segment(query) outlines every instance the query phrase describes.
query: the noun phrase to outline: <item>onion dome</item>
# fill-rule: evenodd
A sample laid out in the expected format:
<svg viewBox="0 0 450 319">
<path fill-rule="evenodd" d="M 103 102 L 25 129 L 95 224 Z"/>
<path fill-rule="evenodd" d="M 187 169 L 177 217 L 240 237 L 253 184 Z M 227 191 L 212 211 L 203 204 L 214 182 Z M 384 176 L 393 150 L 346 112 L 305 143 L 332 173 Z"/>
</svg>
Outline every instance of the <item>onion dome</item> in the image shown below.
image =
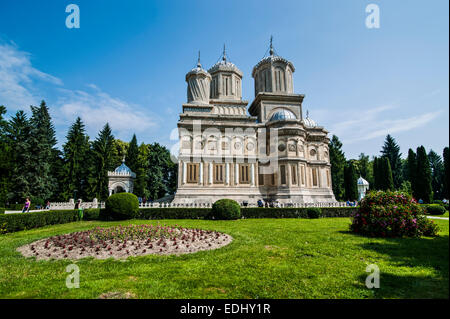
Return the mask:
<svg viewBox="0 0 450 319">
<path fill-rule="evenodd" d="M 313 128 L 318 126 L 316 122 L 313 119 L 309 118 L 309 111 L 307 111 L 307 115 L 305 119 L 303 121 L 304 125 L 309 128 Z"/>
<path fill-rule="evenodd" d="M 208 104 L 209 102 L 210 85 L 211 79 L 211 75 L 207 71 L 202 68 L 200 61 L 200 53 L 199 51 L 197 66 L 190 71 L 186 75 L 186 81 L 188 84 L 187 93 L 187 97 L 188 103 Z"/>
<path fill-rule="evenodd" d="M 270 43 L 270 55 L 260 60 L 254 67 L 252 72 L 252 76 L 255 80 L 255 96 L 261 92 L 270 92 L 282 94 L 289 94 L 293 93 L 293 79 L 292 75 L 295 70 L 295 68 L 291 62 L 277 55 L 273 47 L 272 38 L 271 36 Z"/>
<path fill-rule="evenodd" d="M 208 71 L 212 78 L 211 85 L 210 97 L 213 99 L 228 100 L 241 100 L 242 96 L 242 79 L 243 75 L 242 71 L 237 68 L 237 66 L 228 60 L 226 53 L 225 44 L 224 47 L 221 59 L 211 67 Z"/>
<path fill-rule="evenodd" d="M 269 121 L 278 121 L 295 120 L 297 119 L 294 113 L 286 109 L 282 109 L 278 111 L 277 111 L 270 117 Z"/>
</svg>

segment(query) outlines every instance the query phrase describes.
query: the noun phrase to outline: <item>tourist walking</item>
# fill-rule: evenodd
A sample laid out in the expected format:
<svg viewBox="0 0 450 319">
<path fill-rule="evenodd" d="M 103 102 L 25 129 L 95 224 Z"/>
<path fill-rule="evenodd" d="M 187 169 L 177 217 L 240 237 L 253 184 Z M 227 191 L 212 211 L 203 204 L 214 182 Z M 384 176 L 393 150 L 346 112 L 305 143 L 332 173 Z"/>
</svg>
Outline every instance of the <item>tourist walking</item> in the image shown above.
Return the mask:
<svg viewBox="0 0 450 319">
<path fill-rule="evenodd" d="M 27 212 L 29 212 L 31 204 L 31 202 L 29 198 L 27 197 L 23 208 L 22 211 L 22 213 Z"/>
</svg>

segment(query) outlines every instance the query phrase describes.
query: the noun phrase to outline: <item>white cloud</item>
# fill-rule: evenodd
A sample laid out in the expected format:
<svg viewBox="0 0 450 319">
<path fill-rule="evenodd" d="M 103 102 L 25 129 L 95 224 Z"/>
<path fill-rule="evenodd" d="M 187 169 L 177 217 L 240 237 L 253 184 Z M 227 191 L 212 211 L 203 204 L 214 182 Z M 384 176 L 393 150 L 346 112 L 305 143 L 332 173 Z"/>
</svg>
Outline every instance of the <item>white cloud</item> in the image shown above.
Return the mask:
<svg viewBox="0 0 450 319">
<path fill-rule="evenodd" d="M 86 84 L 86 90 L 75 90 L 63 88 L 63 82 L 58 78 L 39 70 L 32 66 L 29 53 L 19 50 L 15 44 L 0 44 L 0 105 L 4 104 L 8 110 L 24 109 L 28 112 L 29 105 L 38 105 L 43 98 L 48 102 L 53 98 L 54 102 L 50 103 L 50 110 L 57 128 L 60 142 L 64 140 L 63 135 L 67 130 L 68 126 L 72 124 L 77 116 L 81 117 L 86 126 L 87 132 L 93 140 L 101 129 L 108 121 L 116 137 L 129 140 L 131 133 L 142 133 L 156 126 L 158 118 L 155 114 L 147 112 L 141 107 L 111 96 L 92 83 Z"/>
<path fill-rule="evenodd" d="M 342 115 L 336 114 L 330 114 L 335 124 L 331 125 L 330 132 L 338 136 L 348 144 L 369 140 L 385 136 L 390 134 L 409 131 L 426 125 L 441 114 L 442 110 L 434 111 L 407 117 L 399 118 L 394 112 L 398 107 L 391 105 L 385 105 L 363 111 L 359 110 L 345 113 L 345 118 L 351 117 L 350 119 L 338 120 Z"/>
<path fill-rule="evenodd" d="M 146 114 L 138 105 L 134 105 L 113 97 L 99 89 L 97 86 L 90 84 L 88 86 L 92 92 L 78 90 L 74 91 L 68 90 L 60 90 L 62 95 L 57 102 L 58 107 L 54 117 L 57 124 L 72 123 L 77 116 L 81 117 L 87 128 L 89 135 L 93 138 L 97 135 L 98 131 L 108 122 L 116 135 L 120 138 L 129 138 L 130 132 L 140 133 L 145 132 L 149 129 L 155 127 L 157 123 L 155 116 L 150 114 Z"/>
<path fill-rule="evenodd" d="M 6 43 L 0 45 L 0 102 L 10 109 L 16 109 L 26 107 L 32 104 L 37 104 L 41 99 L 35 95 L 34 83 L 41 81 L 54 85 L 59 86 L 63 84 L 61 80 L 53 76 L 43 72 L 33 67 L 30 59 L 31 55 L 18 49 L 16 45 Z"/>
</svg>

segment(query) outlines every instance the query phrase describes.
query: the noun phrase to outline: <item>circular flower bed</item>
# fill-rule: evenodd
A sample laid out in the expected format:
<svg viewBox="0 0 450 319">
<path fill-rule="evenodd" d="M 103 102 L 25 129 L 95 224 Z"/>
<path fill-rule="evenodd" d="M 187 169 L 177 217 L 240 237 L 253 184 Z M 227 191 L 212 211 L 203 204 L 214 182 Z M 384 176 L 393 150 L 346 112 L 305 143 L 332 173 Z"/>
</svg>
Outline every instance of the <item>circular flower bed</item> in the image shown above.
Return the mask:
<svg viewBox="0 0 450 319">
<path fill-rule="evenodd" d="M 352 217 L 352 223 L 350 227 L 353 232 L 371 236 L 386 237 L 409 237 L 436 236 L 438 232 L 438 227 L 434 222 L 426 218 L 421 207 L 407 194 L 400 192 L 394 192 L 370 191 L 361 202 L 359 208 Z"/>
<path fill-rule="evenodd" d="M 98 227 L 91 230 L 78 232 L 46 238 L 18 248 L 19 252 L 26 257 L 35 257 L 39 260 L 58 259 L 78 259 L 88 257 L 92 257 L 100 259 L 113 258 L 122 259 L 132 256 L 139 256 L 153 254 L 163 255 L 193 253 L 198 251 L 216 249 L 224 246 L 232 242 L 232 236 L 214 231 L 195 229 L 190 229 L 177 226 L 145 225 L 129 225 L 127 226 L 118 226 L 106 228 Z"/>
</svg>

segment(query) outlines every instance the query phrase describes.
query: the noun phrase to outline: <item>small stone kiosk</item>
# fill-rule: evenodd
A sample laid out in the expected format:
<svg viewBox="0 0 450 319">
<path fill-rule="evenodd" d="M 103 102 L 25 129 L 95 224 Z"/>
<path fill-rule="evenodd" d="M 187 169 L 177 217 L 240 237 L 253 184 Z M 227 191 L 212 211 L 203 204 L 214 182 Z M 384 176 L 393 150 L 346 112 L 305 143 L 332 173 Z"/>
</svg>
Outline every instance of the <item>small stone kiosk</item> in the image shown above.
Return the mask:
<svg viewBox="0 0 450 319">
<path fill-rule="evenodd" d="M 125 165 L 125 159 L 123 159 L 122 164 L 113 171 L 108 172 L 108 183 L 109 195 L 122 192 L 133 193 L 133 188 L 134 180 L 136 177 L 136 173 L 132 172 L 130 168 Z"/>
<path fill-rule="evenodd" d="M 367 190 L 369 189 L 369 182 L 360 176 L 357 181 L 358 195 L 358 201 L 362 200 L 362 197 L 363 199 L 365 195 Z"/>
</svg>

